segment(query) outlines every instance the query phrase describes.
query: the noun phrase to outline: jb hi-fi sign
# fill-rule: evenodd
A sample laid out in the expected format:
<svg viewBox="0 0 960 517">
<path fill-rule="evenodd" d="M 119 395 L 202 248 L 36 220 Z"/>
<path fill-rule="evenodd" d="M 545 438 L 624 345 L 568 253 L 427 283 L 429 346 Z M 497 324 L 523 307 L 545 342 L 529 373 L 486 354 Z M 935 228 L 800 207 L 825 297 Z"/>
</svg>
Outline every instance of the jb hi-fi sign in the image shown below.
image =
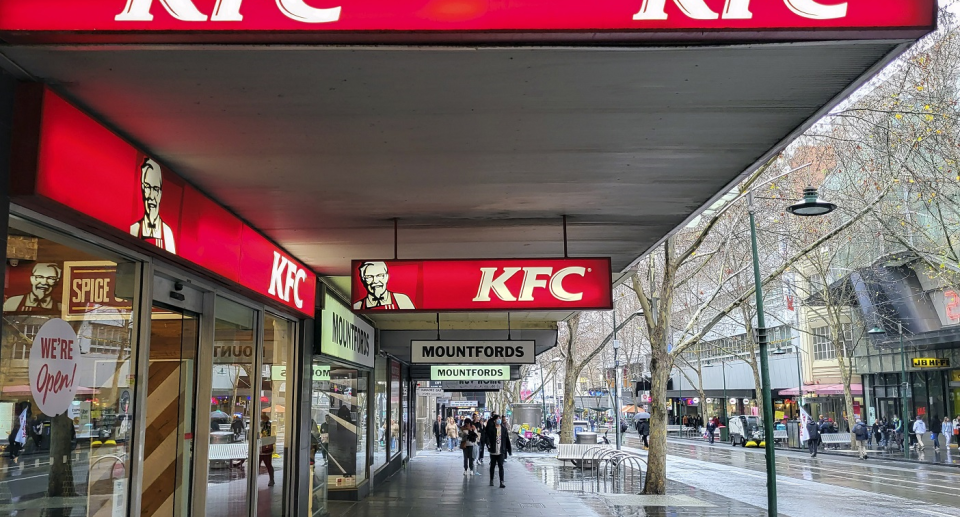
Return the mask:
<svg viewBox="0 0 960 517">
<path fill-rule="evenodd" d="M 354 261 L 352 269 L 352 307 L 355 312 L 399 311 L 414 312 L 508 310 L 596 310 L 610 309 L 612 304 L 612 281 L 610 260 L 606 258 L 577 258 L 573 259 L 527 259 Z"/>
<path fill-rule="evenodd" d="M 112 35 L 124 35 L 125 41 L 136 41 L 136 33 L 156 33 L 148 41 L 191 41 L 190 33 L 221 33 L 201 40 L 206 42 L 245 38 L 244 33 L 259 33 L 257 40 L 291 40 L 295 34 L 367 33 L 382 39 L 392 34 L 415 33 L 419 36 L 448 32 L 478 32 L 475 41 L 497 38 L 495 31 L 507 31 L 500 39 L 517 39 L 517 33 L 534 34 L 564 32 L 586 38 L 601 32 L 612 32 L 610 40 L 643 38 L 644 33 L 670 32 L 674 39 L 706 40 L 716 36 L 700 31 L 718 31 L 750 33 L 749 39 L 783 39 L 786 33 L 805 39 L 817 38 L 816 30 L 830 30 L 834 39 L 868 38 L 883 34 L 918 37 L 934 27 L 936 0 L 605 0 L 590 2 L 579 0 L 528 0 L 505 2 L 498 0 L 321 0 L 0 0 L 0 34 L 8 40 L 39 41 L 45 39 L 91 41 Z"/>
</svg>

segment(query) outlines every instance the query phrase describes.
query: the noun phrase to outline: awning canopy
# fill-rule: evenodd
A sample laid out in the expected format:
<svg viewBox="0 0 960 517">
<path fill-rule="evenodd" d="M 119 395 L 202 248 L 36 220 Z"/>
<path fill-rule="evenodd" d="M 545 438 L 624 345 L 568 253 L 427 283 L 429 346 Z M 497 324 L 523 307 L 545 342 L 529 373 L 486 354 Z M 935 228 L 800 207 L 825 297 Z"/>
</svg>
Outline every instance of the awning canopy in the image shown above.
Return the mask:
<svg viewBox="0 0 960 517">
<path fill-rule="evenodd" d="M 803 390 L 803 394 L 828 395 L 842 395 L 844 392 L 843 384 L 820 384 L 816 385 L 804 385 Z M 797 388 L 784 389 L 779 391 L 779 395 L 795 396 L 799 395 Z M 863 395 L 862 384 L 851 384 L 851 391 L 853 395 Z"/>
</svg>

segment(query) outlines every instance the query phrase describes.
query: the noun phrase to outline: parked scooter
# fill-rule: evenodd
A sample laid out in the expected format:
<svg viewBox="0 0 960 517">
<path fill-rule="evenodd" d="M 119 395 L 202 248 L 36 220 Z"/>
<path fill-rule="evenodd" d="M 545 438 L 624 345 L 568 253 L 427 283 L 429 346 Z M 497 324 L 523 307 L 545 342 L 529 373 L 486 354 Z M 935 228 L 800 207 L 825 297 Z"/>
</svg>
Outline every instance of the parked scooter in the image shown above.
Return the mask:
<svg viewBox="0 0 960 517">
<path fill-rule="evenodd" d="M 538 451 L 543 452 L 547 452 L 551 450 L 556 449 L 555 443 L 553 438 L 544 434 L 540 433 L 536 435 L 535 434 L 534 439 L 536 439 L 536 447 Z"/>
</svg>

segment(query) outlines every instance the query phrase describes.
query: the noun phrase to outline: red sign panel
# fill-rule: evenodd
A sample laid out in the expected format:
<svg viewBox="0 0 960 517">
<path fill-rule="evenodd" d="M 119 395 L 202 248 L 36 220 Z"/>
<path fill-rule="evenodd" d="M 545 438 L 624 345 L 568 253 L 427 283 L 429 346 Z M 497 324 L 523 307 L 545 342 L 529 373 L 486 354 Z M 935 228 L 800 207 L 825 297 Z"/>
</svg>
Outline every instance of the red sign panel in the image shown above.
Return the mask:
<svg viewBox="0 0 960 517">
<path fill-rule="evenodd" d="M 35 170 L 14 170 L 20 184 L 17 194 L 40 196 L 81 212 L 140 241 L 150 244 L 266 296 L 310 317 L 314 312 L 315 275 L 294 258 L 147 154 L 140 151 L 50 91 L 44 89 L 39 113 L 39 130 L 34 147 L 18 144 L 14 164 L 35 163 Z M 20 118 L 22 134 L 30 133 L 37 121 Z"/>
<path fill-rule="evenodd" d="M 43 40 L 46 32 L 60 32 L 60 41 L 94 39 L 109 34 L 153 33 L 143 41 L 209 41 L 242 40 L 244 33 L 261 33 L 259 40 L 290 40 L 303 35 L 322 38 L 324 34 L 364 33 L 367 40 L 395 33 L 433 34 L 455 32 L 488 32 L 481 37 L 462 41 L 518 39 L 515 34 L 497 36 L 494 31 L 533 34 L 547 32 L 579 33 L 583 39 L 596 32 L 617 32 L 610 39 L 636 39 L 645 33 L 686 32 L 693 39 L 711 39 L 704 31 L 744 32 L 757 33 L 750 38 L 782 38 L 785 31 L 799 38 L 816 38 L 803 34 L 812 30 L 830 30 L 839 38 L 867 38 L 883 33 L 918 36 L 935 26 L 936 0 L 607 0 L 591 2 L 576 0 L 350 0 L 137 0 L 0 0 L 0 30 L 8 40 Z M 217 36 L 195 39 L 189 34 L 209 33 Z M 856 33 L 870 30 L 871 35 Z"/>
<path fill-rule="evenodd" d="M 565 310 L 610 309 L 612 305 L 612 281 L 610 260 L 606 258 L 571 258 L 565 259 L 420 260 L 352 261 L 352 307 L 355 312 L 372 312 L 385 310 L 434 312 L 441 311 L 530 310 Z"/>
</svg>

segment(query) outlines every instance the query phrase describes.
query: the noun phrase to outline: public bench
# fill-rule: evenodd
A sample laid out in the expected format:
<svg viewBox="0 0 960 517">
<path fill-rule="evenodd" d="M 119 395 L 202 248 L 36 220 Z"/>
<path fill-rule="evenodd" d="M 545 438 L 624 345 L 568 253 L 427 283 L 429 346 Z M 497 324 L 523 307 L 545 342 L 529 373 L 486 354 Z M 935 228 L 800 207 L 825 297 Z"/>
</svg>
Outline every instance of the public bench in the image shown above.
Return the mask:
<svg viewBox="0 0 960 517">
<path fill-rule="evenodd" d="M 851 433 L 845 432 L 843 433 L 825 433 L 820 435 L 821 442 L 825 447 L 832 445 L 838 448 L 845 445 L 849 446 L 851 442 Z"/>
<path fill-rule="evenodd" d="M 581 444 L 560 444 L 558 446 L 557 459 L 564 462 L 569 461 L 578 461 L 583 458 L 584 454 L 591 449 L 597 448 L 597 450 L 601 449 L 611 449 L 613 445 Z"/>
<path fill-rule="evenodd" d="M 242 443 L 209 444 L 208 459 L 211 462 L 217 461 L 220 462 L 227 462 L 231 467 L 238 466 L 242 466 L 243 462 L 249 458 L 249 443 L 244 442 Z"/>
<path fill-rule="evenodd" d="M 773 433 L 774 440 L 786 440 L 788 439 L 788 435 L 786 430 L 774 430 Z"/>
</svg>

